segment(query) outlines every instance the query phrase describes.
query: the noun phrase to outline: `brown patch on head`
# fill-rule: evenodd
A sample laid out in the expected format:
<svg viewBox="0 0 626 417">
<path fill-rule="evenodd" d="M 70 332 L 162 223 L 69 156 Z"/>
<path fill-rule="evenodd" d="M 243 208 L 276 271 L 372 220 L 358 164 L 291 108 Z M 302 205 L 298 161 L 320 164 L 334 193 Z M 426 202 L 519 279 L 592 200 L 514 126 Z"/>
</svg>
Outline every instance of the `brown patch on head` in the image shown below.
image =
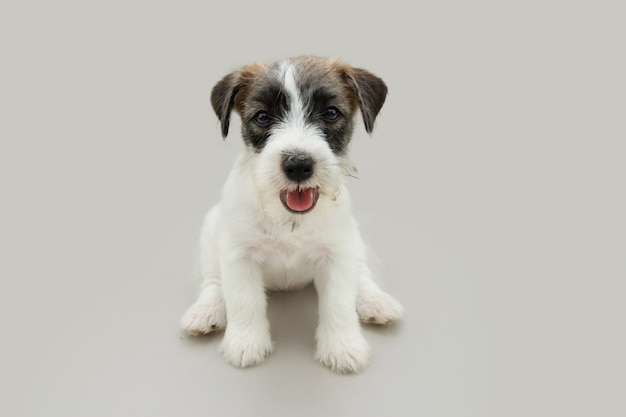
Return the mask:
<svg viewBox="0 0 626 417">
<path fill-rule="evenodd" d="M 361 110 L 365 127 L 368 133 L 372 132 L 375 120 L 385 101 L 388 89 L 383 80 L 370 72 L 360 68 L 355 68 L 336 58 L 324 58 L 305 56 L 292 59 L 301 85 L 304 89 L 319 88 L 323 89 L 328 93 L 337 97 L 337 102 L 345 106 L 339 110 L 353 112 L 357 105 Z"/>
<path fill-rule="evenodd" d="M 358 107 L 361 111 L 365 127 L 368 134 L 372 132 L 375 120 L 385 100 L 387 92 L 387 87 L 381 79 L 367 71 L 352 67 L 339 59 L 304 56 L 290 60 L 295 70 L 297 84 L 301 99 L 308 114 L 308 122 L 317 124 L 322 126 L 324 135 L 332 150 L 339 155 L 345 153 L 352 135 L 354 115 Z M 330 123 L 324 122 L 324 113 L 330 108 L 336 108 L 342 116 L 338 121 Z"/>
<path fill-rule="evenodd" d="M 354 89 L 346 82 L 346 74 L 352 69 L 348 65 L 337 59 L 331 58 L 323 58 L 311 56 L 304 56 L 291 59 L 297 78 L 297 83 L 303 100 L 305 105 L 310 105 L 313 100 L 320 102 L 324 102 L 331 103 L 346 115 L 350 115 L 356 109 L 358 102 Z"/>
</svg>

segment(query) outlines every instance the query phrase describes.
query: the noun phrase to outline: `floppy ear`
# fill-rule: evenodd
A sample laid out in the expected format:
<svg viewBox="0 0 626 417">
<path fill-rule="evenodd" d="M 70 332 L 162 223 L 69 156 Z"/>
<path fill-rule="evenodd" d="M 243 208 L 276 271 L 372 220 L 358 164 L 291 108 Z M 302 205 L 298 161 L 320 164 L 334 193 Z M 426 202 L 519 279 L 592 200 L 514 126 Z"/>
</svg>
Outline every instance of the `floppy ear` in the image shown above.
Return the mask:
<svg viewBox="0 0 626 417">
<path fill-rule="evenodd" d="M 348 81 L 355 90 L 363 118 L 366 131 L 370 134 L 373 129 L 375 120 L 385 101 L 388 89 L 386 85 L 382 79 L 363 69 L 357 68 L 352 68 L 348 75 Z"/>
<path fill-rule="evenodd" d="M 211 104 L 221 123 L 221 130 L 223 138 L 226 138 L 229 129 L 230 117 L 235 101 L 235 99 L 241 87 L 241 78 L 238 72 L 234 72 L 227 75 L 223 78 L 213 87 L 211 95 Z"/>
</svg>

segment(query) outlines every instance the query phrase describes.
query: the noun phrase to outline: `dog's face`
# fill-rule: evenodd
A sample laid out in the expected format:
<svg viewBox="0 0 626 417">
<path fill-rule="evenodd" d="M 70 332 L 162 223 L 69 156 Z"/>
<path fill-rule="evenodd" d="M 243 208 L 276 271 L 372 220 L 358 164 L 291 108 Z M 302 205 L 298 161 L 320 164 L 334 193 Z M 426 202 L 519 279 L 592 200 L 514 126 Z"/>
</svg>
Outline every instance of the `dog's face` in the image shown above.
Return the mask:
<svg viewBox="0 0 626 417">
<path fill-rule="evenodd" d="M 222 135 L 227 136 L 232 109 L 241 115 L 242 133 L 257 186 L 265 202 L 266 209 L 280 210 L 284 213 L 303 214 L 312 211 L 321 197 L 332 201 L 336 193 L 340 178 L 350 167 L 347 158 L 348 145 L 352 135 L 355 114 L 360 109 L 366 130 L 370 133 L 387 94 L 387 87 L 381 79 L 362 69 L 354 68 L 334 59 L 311 57 L 300 57 L 266 65 L 249 65 L 224 77 L 212 90 L 211 101 L 221 123 Z"/>
</svg>

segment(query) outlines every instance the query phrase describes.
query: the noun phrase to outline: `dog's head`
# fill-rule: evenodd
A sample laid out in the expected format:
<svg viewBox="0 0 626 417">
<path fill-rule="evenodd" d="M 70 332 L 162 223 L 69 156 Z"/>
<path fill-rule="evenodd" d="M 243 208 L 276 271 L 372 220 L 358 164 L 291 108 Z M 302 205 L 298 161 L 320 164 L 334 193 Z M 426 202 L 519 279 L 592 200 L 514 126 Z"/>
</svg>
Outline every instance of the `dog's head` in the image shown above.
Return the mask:
<svg viewBox="0 0 626 417">
<path fill-rule="evenodd" d="M 289 213 L 303 214 L 313 210 L 321 196 L 334 197 L 341 177 L 350 166 L 347 160 L 347 152 L 353 129 L 355 115 L 360 108 L 366 131 L 371 133 L 376 118 L 386 98 L 387 87 L 381 79 L 365 70 L 352 67 L 338 60 L 306 56 L 268 64 L 252 64 L 225 76 L 212 90 L 211 103 L 220 121 L 222 136 L 227 137 L 231 112 L 235 111 L 241 116 L 243 137 L 254 172 L 255 181 L 261 192 L 279 202 Z"/>
</svg>

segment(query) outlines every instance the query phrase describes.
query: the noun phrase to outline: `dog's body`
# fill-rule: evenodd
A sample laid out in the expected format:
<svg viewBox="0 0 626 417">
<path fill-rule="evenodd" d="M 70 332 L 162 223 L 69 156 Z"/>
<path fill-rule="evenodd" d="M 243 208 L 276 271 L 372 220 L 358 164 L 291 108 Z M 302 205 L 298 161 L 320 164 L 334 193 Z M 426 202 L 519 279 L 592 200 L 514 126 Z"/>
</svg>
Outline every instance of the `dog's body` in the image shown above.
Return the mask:
<svg viewBox="0 0 626 417">
<path fill-rule="evenodd" d="M 203 281 L 201 294 L 182 319 L 182 328 L 195 335 L 226 328 L 221 351 L 227 362 L 242 367 L 260 363 L 273 350 L 267 316 L 265 290 L 288 290 L 314 283 L 319 296 L 319 325 L 316 336 L 318 360 L 338 372 L 357 372 L 368 363 L 369 348 L 361 333 L 359 321 L 385 324 L 402 316 L 402 306 L 374 283 L 367 263 L 366 248 L 350 209 L 350 201 L 343 180 L 353 169 L 346 156 L 356 110 L 360 107 L 367 132 L 371 132 L 374 121 L 385 99 L 387 89 L 382 80 L 366 71 L 351 67 L 339 61 L 312 57 L 299 57 L 267 65 L 249 65 L 223 78 L 212 90 L 212 104 L 221 122 L 223 136 L 228 135 L 230 112 L 236 110 L 242 117 L 242 134 L 247 149 L 236 162 L 226 182 L 220 203 L 207 214 L 201 236 L 201 266 Z"/>
</svg>

